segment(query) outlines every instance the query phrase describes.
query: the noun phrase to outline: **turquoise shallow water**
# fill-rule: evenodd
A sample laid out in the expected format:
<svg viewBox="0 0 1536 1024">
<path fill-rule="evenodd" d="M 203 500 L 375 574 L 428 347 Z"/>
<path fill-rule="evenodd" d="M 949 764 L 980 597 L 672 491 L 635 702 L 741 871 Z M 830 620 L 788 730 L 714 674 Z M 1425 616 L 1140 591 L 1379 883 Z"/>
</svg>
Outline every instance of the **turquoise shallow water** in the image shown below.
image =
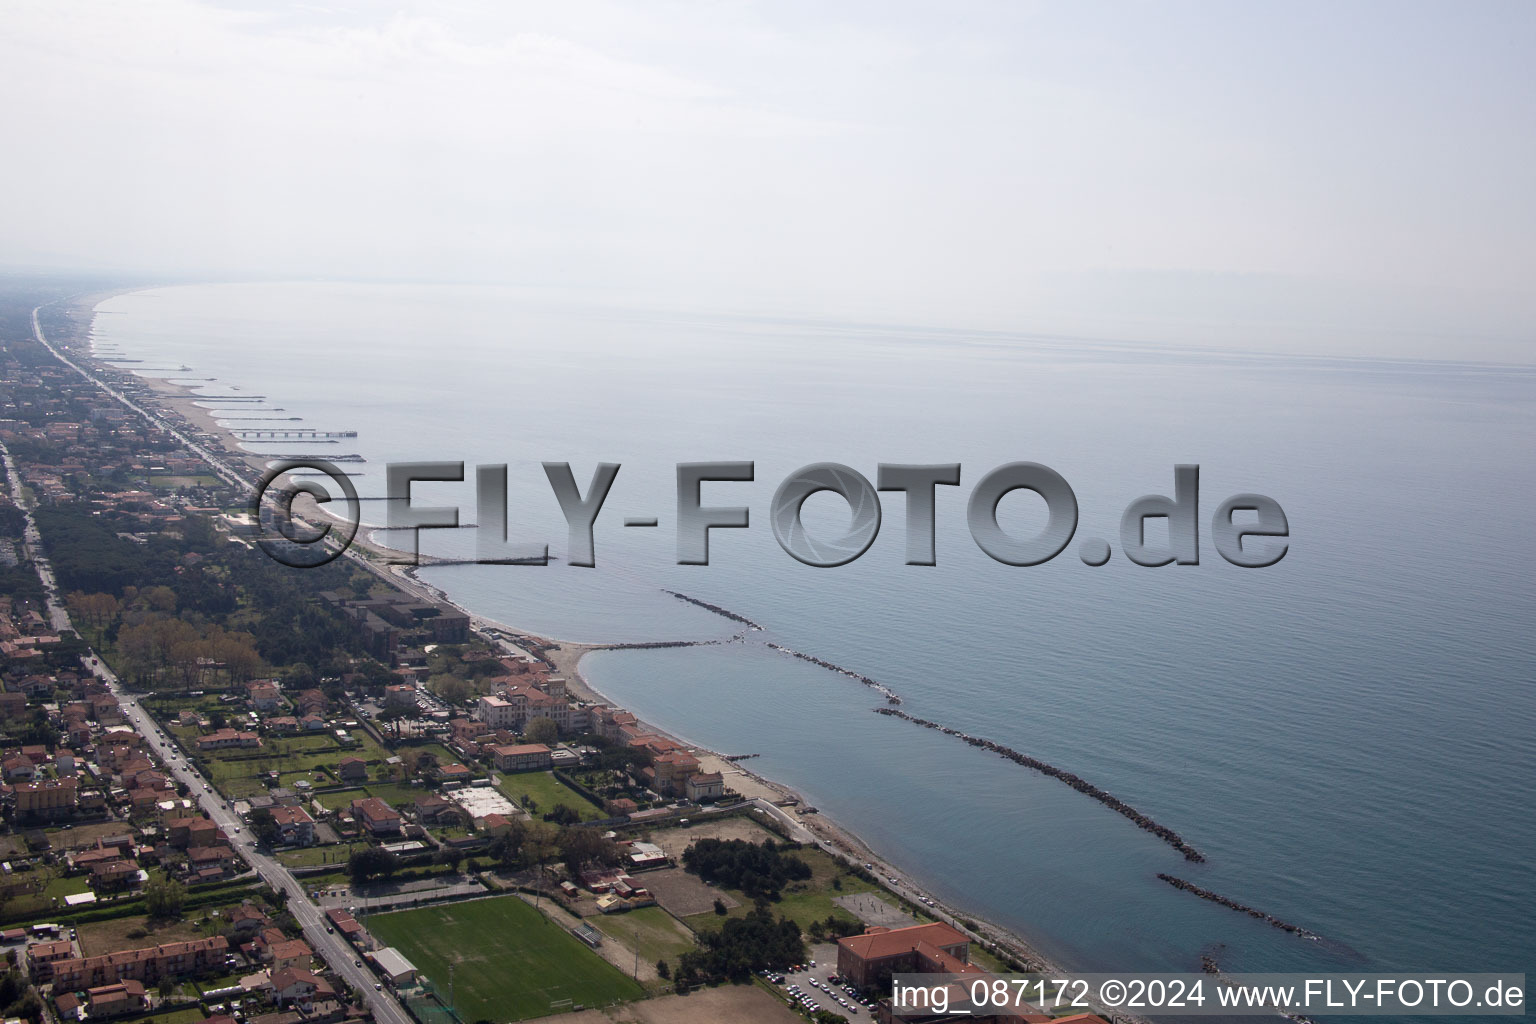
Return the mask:
<svg viewBox="0 0 1536 1024">
<path fill-rule="evenodd" d="M 1536 493 L 1536 374 L 1509 367 L 1266 356 L 884 327 L 665 316 L 505 290 L 304 285 L 170 287 L 109 299 L 95 323 L 98 344 L 151 365 L 186 364 L 322 428 L 359 431 L 332 451 L 364 454 L 359 490 L 381 495 L 384 462 L 439 458 L 510 465 L 512 535 L 565 550 L 565 528 L 538 462 L 570 460 L 583 489 L 597 460 L 623 464 L 597 527 L 598 568 L 450 566 L 423 575 L 476 612 L 569 640 L 638 640 L 729 636 L 735 625 L 660 593 L 667 586 L 735 610 L 767 627 L 745 644 L 593 655 L 582 664 L 593 685 L 647 718 L 712 748 L 764 754 L 753 766 L 798 788 L 939 894 L 1013 926 L 1071 967 L 1190 969 L 1211 949 L 1227 969 L 1528 970 L 1536 950 L 1533 791 L 1536 787 L 1536 603 L 1529 512 Z M 1082 509 L 1078 536 L 1118 540 L 1119 511 L 1138 494 L 1171 492 L 1176 462 L 1202 465 L 1202 524 L 1226 494 L 1259 490 L 1283 503 L 1294 531 L 1288 558 L 1266 571 L 1226 565 L 1203 535 L 1202 565 L 1144 570 L 1120 557 L 1090 569 L 1069 551 L 1043 567 L 1009 568 L 982 556 L 965 532 L 965 497 L 987 469 L 1020 458 L 1047 463 L 1071 481 Z M 881 537 L 861 560 L 836 570 L 805 568 L 778 549 L 766 520 L 772 490 L 790 470 L 814 461 L 842 461 L 873 479 L 878 462 L 961 462 L 962 486 L 938 491 L 938 567 L 903 566 L 904 508 L 888 495 Z M 769 639 L 880 679 L 905 697 L 904 710 L 1000 742 L 1079 774 L 1179 832 L 1210 859 L 1199 866 L 1067 786 L 927 730 L 871 713 L 880 698 L 859 684 L 769 650 Z M 714 533 L 710 567 L 675 566 L 674 464 L 715 459 L 755 460 L 753 484 L 709 484 L 705 503 L 751 507 L 753 528 Z M 1162 885 L 1165 870 L 1322 934 L 1309 943 Z M 1004 526 L 1026 533 L 1044 521 L 1041 511 L 1015 495 L 1000 508 Z M 456 501 L 474 521 L 473 484 L 418 486 L 419 501 Z M 473 531 L 426 537 L 427 551 L 472 551 Z M 830 531 L 841 520 L 833 502 L 808 502 L 807 521 Z M 659 530 L 624 530 L 622 516 L 655 514 Z"/>
</svg>

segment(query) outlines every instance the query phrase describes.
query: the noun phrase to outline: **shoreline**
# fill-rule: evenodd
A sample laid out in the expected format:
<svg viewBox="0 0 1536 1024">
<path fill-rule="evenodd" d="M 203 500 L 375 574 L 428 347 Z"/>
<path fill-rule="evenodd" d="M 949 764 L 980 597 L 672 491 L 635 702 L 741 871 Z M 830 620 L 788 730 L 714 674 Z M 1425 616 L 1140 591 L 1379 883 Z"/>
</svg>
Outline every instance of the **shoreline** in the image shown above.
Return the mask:
<svg viewBox="0 0 1536 1024">
<path fill-rule="evenodd" d="M 352 542 L 365 566 L 397 587 L 446 603 L 467 615 L 480 638 L 499 649 L 503 644 L 485 630 L 498 629 L 539 649 L 527 652 L 550 663 L 553 674 L 565 677 L 569 691 L 579 699 L 615 707 L 622 707 L 594 688 L 579 667 L 582 659 L 594 650 L 644 649 L 643 645 L 570 641 L 551 638 L 478 614 L 415 575 L 413 566 L 391 561 L 402 553 L 371 540 L 371 528 L 363 525 Z M 878 878 L 902 877 L 921 882 L 921 874 L 891 864 L 853 831 L 819 812 L 798 817 L 783 812 L 783 806 L 806 806 L 804 795 L 745 767 L 727 754 L 641 719 L 647 729 L 688 747 L 708 770 L 719 771 L 744 798 L 762 800 L 777 807 L 782 822 L 810 838 L 807 843 L 860 865 L 871 863 Z M 112 297 L 144 289 L 124 289 L 67 300 L 67 309 L 82 318 L 82 334 L 63 343 L 71 357 L 87 362 L 106 378 L 121 374 L 145 387 L 166 417 L 182 420 L 224 454 L 257 477 L 272 458 L 245 450 L 229 428 L 196 402 L 209 400 L 197 387 L 138 372 L 96 355 L 92 337 L 96 305 Z M 921 888 L 917 892 L 934 901 L 923 910 L 937 919 L 947 921 L 991 951 L 1017 961 L 1032 971 L 1061 969 L 1018 933 L 989 919 L 985 914 L 958 908 Z M 863 683 L 862 678 L 847 670 L 832 666 L 830 670 Z M 916 905 L 917 894 L 899 897 Z M 323 516 L 336 518 L 322 506 L 316 506 Z M 689 641 L 689 645 L 723 641 Z"/>
</svg>

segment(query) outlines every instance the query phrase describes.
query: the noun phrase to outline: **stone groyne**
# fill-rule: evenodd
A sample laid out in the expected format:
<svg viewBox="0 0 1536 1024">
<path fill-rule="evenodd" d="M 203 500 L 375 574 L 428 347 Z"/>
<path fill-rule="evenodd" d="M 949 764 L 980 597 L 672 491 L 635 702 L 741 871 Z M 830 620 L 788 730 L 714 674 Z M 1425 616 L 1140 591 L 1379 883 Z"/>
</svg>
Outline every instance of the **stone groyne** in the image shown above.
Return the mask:
<svg viewBox="0 0 1536 1024">
<path fill-rule="evenodd" d="M 1315 939 L 1320 938 L 1316 934 L 1256 909 L 1240 903 L 1198 886 L 1186 880 L 1164 873 L 1159 873 L 1157 877 L 1174 887 L 1191 893 L 1201 898 L 1264 921 L 1277 928 L 1306 938 Z"/>
<path fill-rule="evenodd" d="M 816 657 L 768 641 L 766 646 L 781 653 L 785 653 L 833 672 L 841 674 L 870 687 L 884 696 L 890 705 L 901 705 L 902 699 L 893 690 L 874 679 Z"/>
<path fill-rule="evenodd" d="M 990 740 L 969 735 L 958 730 L 889 707 L 874 709 L 875 713 L 897 717 L 926 728 L 933 729 L 955 737 L 971 745 L 994 752 L 1016 763 L 1057 779 L 1126 817 L 1139 827 L 1154 834 L 1178 851 L 1190 862 L 1205 862 L 1205 857 L 1173 830 L 1159 824 L 1107 792 L 1069 772 Z"/>
<path fill-rule="evenodd" d="M 763 630 L 762 626 L 745 617 L 714 604 L 672 590 L 664 590 L 664 592 L 678 599 L 702 608 L 725 618 L 742 623 L 754 630 Z"/>
</svg>

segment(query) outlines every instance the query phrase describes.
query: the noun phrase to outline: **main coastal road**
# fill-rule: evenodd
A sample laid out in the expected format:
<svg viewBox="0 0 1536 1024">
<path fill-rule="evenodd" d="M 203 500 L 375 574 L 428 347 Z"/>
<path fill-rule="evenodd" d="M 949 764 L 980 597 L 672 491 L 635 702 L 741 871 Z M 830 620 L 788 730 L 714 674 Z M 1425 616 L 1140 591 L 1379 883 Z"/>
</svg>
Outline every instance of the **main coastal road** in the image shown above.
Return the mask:
<svg viewBox="0 0 1536 1024">
<path fill-rule="evenodd" d="M 237 488 L 250 487 L 250 481 L 244 479 L 220 457 L 205 445 L 199 443 L 152 410 L 139 405 L 124 394 L 73 361 L 47 340 L 40 323 L 41 305 L 32 310 L 32 326 L 35 339 L 59 361 L 156 427 L 165 431 L 198 456 L 226 483 Z"/>
<path fill-rule="evenodd" d="M 48 611 L 50 628 L 57 632 L 72 628 L 66 609 L 59 601 L 57 584 L 51 566 L 42 549 L 40 534 L 36 526 L 29 503 L 25 499 L 25 492 L 14 461 L 8 449 L 0 442 L 0 458 L 3 462 L 12 499 L 24 516 L 23 547 L 25 556 L 32 560 L 44 589 L 45 600 Z"/>
<path fill-rule="evenodd" d="M 124 715 L 176 780 L 185 784 L 201 808 L 229 836 L 265 883 L 288 894 L 287 907 L 299 923 L 310 946 L 322 955 L 335 973 L 362 995 L 379 1024 L 412 1024 L 412 1019 L 390 992 L 374 988 L 378 981 L 370 970 L 360 964 L 357 954 L 341 935 L 333 931 L 327 919 L 285 865 L 256 847 L 252 837 L 219 794 L 193 770 L 171 736 L 164 735 L 134 697 L 124 691 L 120 681 L 94 650 L 87 650 L 81 664 L 103 682 L 118 700 Z M 52 567 L 44 551 L 11 454 L 0 442 L 0 451 L 12 496 L 25 517 L 24 545 L 44 586 L 51 626 L 57 630 L 73 630 L 66 608 L 59 602 Z"/>
<path fill-rule="evenodd" d="M 226 455 L 197 440 L 154 410 L 138 403 L 70 358 L 47 339 L 40 322 L 42 305 L 31 311 L 32 327 L 36 341 L 58 360 L 108 395 L 155 427 L 166 432 L 206 463 L 219 478 L 239 492 L 253 487 L 254 481 L 247 477 L 244 464 L 232 465 Z M 392 585 L 406 591 L 421 600 L 432 602 L 446 599 L 442 593 L 408 574 L 409 566 L 402 564 L 382 565 L 350 548 L 344 553 L 353 563 Z"/>
<path fill-rule="evenodd" d="M 124 714 L 178 781 L 184 783 L 210 818 L 221 827 L 260 876 L 269 885 L 288 894 L 287 907 L 303 929 L 305 939 L 349 985 L 362 994 L 380 1024 L 411 1024 L 412 1020 L 391 993 L 375 989 L 377 979 L 366 966 L 359 966 L 359 956 L 340 934 L 331 930 L 330 923 L 285 865 L 256 847 L 255 841 L 217 791 L 212 789 L 190 766 L 172 737 L 161 733 L 151 717 L 132 696 L 124 692 L 115 674 L 97 657 L 88 657 L 88 667 L 118 698 Z"/>
</svg>

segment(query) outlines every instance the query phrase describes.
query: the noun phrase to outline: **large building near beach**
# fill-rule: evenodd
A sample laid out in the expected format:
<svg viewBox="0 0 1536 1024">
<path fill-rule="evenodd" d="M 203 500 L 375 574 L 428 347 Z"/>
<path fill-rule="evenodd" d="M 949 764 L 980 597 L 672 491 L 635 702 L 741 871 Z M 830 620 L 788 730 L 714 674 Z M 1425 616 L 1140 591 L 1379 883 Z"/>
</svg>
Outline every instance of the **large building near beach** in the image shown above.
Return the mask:
<svg viewBox="0 0 1536 1024">
<path fill-rule="evenodd" d="M 895 973 L 966 973 L 975 969 L 968 963 L 969 941 L 966 936 L 948 924 L 936 922 L 895 929 L 874 926 L 859 935 L 838 939 L 838 972 L 858 988 L 882 985 Z"/>
</svg>

